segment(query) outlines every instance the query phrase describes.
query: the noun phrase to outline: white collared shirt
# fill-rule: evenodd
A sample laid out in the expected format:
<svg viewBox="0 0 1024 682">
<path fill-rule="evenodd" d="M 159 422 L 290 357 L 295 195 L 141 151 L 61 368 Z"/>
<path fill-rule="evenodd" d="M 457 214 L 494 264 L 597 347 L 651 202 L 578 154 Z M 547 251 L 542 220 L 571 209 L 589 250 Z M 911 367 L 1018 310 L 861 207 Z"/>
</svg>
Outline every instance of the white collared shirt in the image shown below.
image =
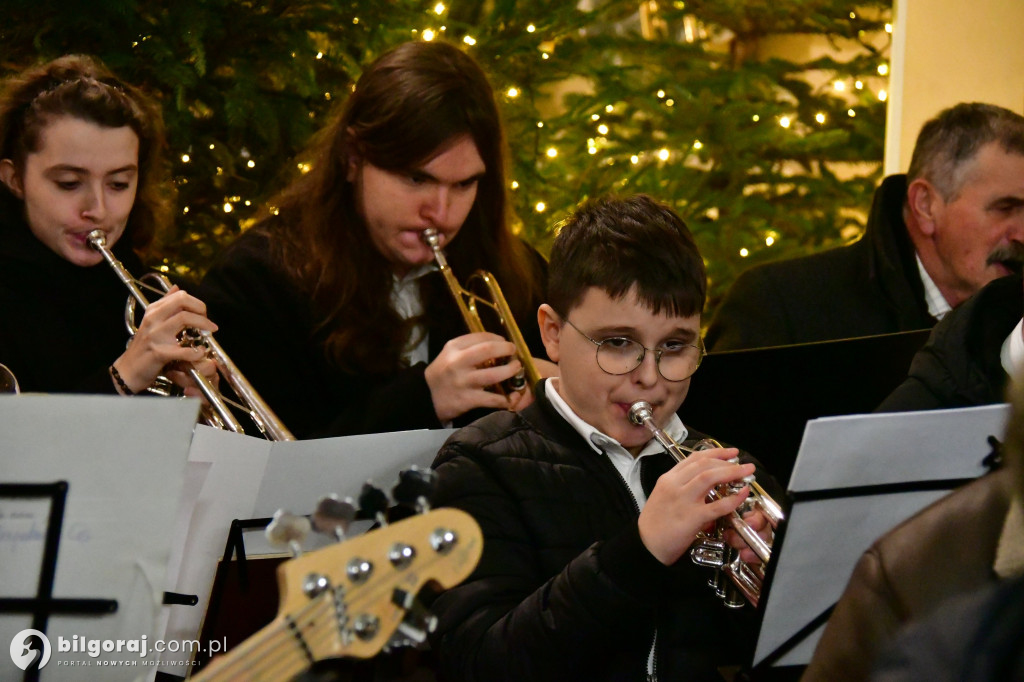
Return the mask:
<svg viewBox="0 0 1024 682">
<path fill-rule="evenodd" d="M 925 301 L 930 315 L 939 320 L 952 309 L 950 305 L 924 267 L 920 258 L 915 252 L 915 257 L 920 275 L 924 288 Z"/>
<path fill-rule="evenodd" d="M 401 278 L 394 273 L 390 298 L 392 307 L 403 320 L 407 320 L 423 313 L 423 303 L 420 293 L 419 280 L 424 276 L 436 270 L 436 264 L 429 263 L 418 267 L 411 271 Z M 418 324 L 410 332 L 410 336 L 407 340 L 402 358 L 411 366 L 421 362 L 425 363 L 429 362 L 429 331 L 425 324 Z"/>
<path fill-rule="evenodd" d="M 636 458 L 615 439 L 601 432 L 583 420 L 571 409 L 558 392 L 556 386 L 557 376 L 545 381 L 545 394 L 557 412 L 588 442 L 595 453 L 607 456 L 619 473 L 637 502 L 638 508 L 642 510 L 647 500 L 647 496 L 642 489 L 640 475 L 640 460 L 644 457 L 665 451 L 663 447 L 652 438 L 644 447 Z M 684 441 L 689 433 L 677 414 L 673 414 L 669 422 L 664 428 L 665 432 L 678 442 Z"/>
</svg>

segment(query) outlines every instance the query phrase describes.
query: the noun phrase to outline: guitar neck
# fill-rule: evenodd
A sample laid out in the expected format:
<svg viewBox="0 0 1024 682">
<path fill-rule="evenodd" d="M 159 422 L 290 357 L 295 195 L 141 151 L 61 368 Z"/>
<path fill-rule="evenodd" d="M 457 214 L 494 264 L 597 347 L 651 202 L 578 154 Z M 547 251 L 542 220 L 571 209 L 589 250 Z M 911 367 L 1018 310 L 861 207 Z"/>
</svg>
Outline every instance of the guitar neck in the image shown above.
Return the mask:
<svg viewBox="0 0 1024 682">
<path fill-rule="evenodd" d="M 312 623 L 306 624 L 307 633 L 302 633 L 302 626 L 291 619 L 279 617 L 238 646 L 208 662 L 204 668 L 188 678 L 193 682 L 227 682 L 245 680 L 256 682 L 273 682 L 292 678 L 310 667 L 312 660 L 308 645 L 305 640 Z"/>
</svg>

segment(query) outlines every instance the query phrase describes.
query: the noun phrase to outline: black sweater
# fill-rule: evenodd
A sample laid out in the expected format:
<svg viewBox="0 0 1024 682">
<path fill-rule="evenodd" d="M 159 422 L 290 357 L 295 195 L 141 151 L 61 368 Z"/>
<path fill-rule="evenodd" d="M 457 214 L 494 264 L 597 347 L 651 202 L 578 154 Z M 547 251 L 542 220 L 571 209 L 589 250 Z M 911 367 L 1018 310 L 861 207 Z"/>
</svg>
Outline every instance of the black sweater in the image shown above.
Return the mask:
<svg viewBox="0 0 1024 682">
<path fill-rule="evenodd" d="M 124 323 L 124 309 L 129 292 L 105 262 L 89 267 L 79 267 L 61 258 L 36 239 L 20 216 L 9 213 L 0 217 L 0 364 L 5 364 L 14 372 L 23 391 L 65 393 L 116 393 L 107 369 L 124 351 L 129 336 Z M 114 252 L 132 274 L 142 275 L 142 264 L 123 238 L 115 245 Z"/>
</svg>

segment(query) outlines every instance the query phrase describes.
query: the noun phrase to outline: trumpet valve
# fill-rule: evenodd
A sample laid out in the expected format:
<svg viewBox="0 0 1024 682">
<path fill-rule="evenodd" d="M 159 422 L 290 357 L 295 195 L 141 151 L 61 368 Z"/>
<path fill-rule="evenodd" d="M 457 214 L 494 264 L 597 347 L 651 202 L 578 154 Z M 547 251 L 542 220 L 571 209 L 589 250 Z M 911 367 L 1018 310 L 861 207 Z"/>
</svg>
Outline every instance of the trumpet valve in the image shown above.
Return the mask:
<svg viewBox="0 0 1024 682">
<path fill-rule="evenodd" d="M 728 563 L 729 549 L 728 545 L 722 540 L 716 538 L 706 537 L 702 537 L 691 547 L 691 560 L 698 565 L 709 568 L 719 569 Z"/>
</svg>

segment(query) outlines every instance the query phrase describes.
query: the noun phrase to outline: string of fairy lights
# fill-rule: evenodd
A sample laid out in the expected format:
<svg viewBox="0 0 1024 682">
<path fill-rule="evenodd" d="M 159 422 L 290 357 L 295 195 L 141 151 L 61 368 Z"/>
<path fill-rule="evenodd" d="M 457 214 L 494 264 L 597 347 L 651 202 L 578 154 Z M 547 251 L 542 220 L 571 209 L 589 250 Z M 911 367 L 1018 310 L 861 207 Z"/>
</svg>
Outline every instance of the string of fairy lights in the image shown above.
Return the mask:
<svg viewBox="0 0 1024 682">
<path fill-rule="evenodd" d="M 875 97 L 883 103 L 888 99 L 887 82 L 890 65 L 883 61 L 876 65 L 877 76 L 849 77 L 835 77 L 826 80 L 822 87 L 831 89 L 834 94 L 849 99 L 850 104 L 845 113 L 851 119 L 858 115 L 857 101 L 866 95 Z M 705 148 L 705 142 L 694 138 L 687 148 L 676 148 L 656 145 L 624 154 L 618 153 L 601 161 L 609 165 L 624 162 L 634 166 L 644 164 L 693 163 Z M 609 103 L 604 106 L 604 116 L 600 113 L 591 113 L 588 118 L 594 134 L 586 136 L 584 144 L 587 156 L 596 156 L 611 148 L 610 142 L 616 134 L 613 114 L 621 113 L 616 109 L 629 106 L 625 103 Z M 830 115 L 825 111 L 817 111 L 810 120 L 804 122 L 795 111 L 791 113 L 763 115 L 755 113 L 750 117 L 754 124 L 771 124 L 800 135 L 815 127 L 820 129 L 830 125 Z M 426 11 L 426 26 L 410 29 L 411 37 L 427 41 L 435 40 L 449 31 L 444 21 L 450 7 L 439 2 Z M 253 201 L 237 194 L 225 195 L 220 205 L 209 208 L 222 217 L 234 214 L 243 230 L 251 221 L 237 214 L 239 207 L 252 208 Z M 559 157 L 565 144 L 575 143 L 558 137 L 557 131 L 551 131 L 551 142 L 540 146 L 542 157 L 553 160 Z M 508 106 L 513 106 L 524 94 L 523 85 L 516 83 L 507 83 L 499 88 Z M 557 40 L 538 34 L 538 53 L 541 60 L 550 60 L 556 48 Z M 665 89 L 660 88 L 650 93 L 656 103 L 667 108 L 675 107 L 676 102 Z M 245 147 L 238 151 L 244 169 L 255 170 L 258 162 Z M 524 203 L 538 213 L 546 212 L 550 205 L 542 196 Z M 764 243 L 768 248 L 779 242 L 780 235 L 771 229 L 763 233 Z M 193 162 L 196 151 L 191 148 L 178 156 L 183 167 Z M 461 39 L 467 50 L 472 50 L 478 40 L 467 32 Z M 519 193 L 524 188 L 518 179 L 511 178 L 510 189 Z M 297 171 L 308 173 L 312 167 L 306 162 L 297 162 Z M 706 214 L 707 219 L 717 219 L 718 208 L 710 208 Z M 523 29 L 532 35 L 538 32 L 537 25 L 530 23 Z M 194 214 L 192 207 L 185 205 L 180 208 L 183 215 Z M 740 248 L 739 255 L 746 258 L 750 253 L 747 248 Z M 535 123 L 538 129 L 549 127 L 542 119 Z M 324 101 L 332 101 L 332 93 L 328 91 L 323 93 Z M 326 54 L 318 49 L 314 59 L 324 59 Z M 892 34 L 892 23 L 884 25 L 885 33 Z M 351 24 L 358 25 L 361 18 L 353 16 Z M 214 142 L 207 146 L 211 153 L 217 148 Z M 223 167 L 216 166 L 217 175 L 225 173 Z M 850 20 L 857 19 L 856 12 L 849 12 Z M 187 177 L 178 177 L 181 184 L 187 183 Z"/>
</svg>

